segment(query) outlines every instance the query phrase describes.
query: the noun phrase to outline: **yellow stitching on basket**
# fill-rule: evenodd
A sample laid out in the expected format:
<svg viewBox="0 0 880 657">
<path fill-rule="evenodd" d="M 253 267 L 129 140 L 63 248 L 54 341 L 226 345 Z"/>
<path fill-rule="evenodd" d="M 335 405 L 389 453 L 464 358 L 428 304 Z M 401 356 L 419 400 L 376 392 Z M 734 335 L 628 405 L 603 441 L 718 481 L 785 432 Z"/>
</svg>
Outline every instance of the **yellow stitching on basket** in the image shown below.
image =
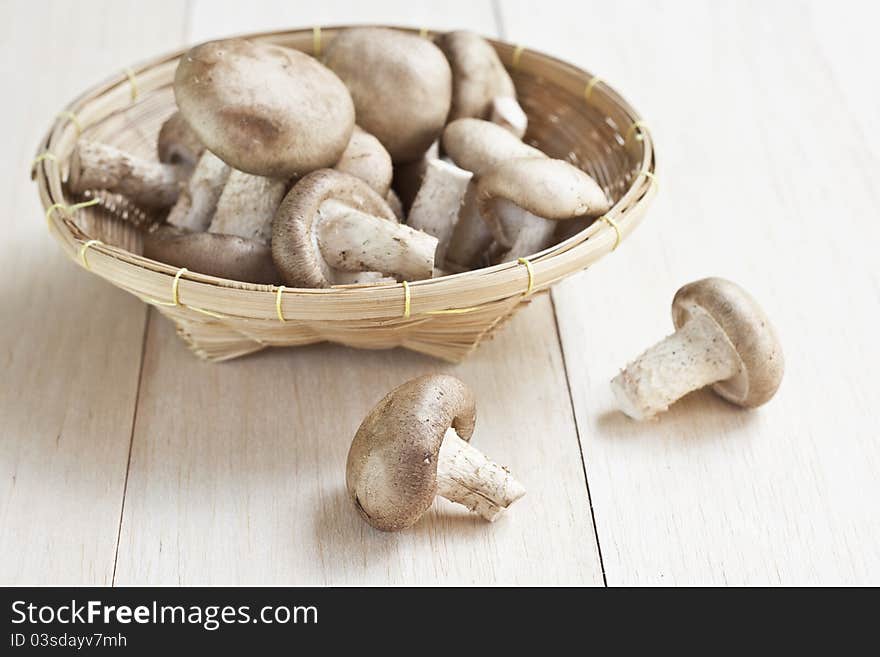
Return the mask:
<svg viewBox="0 0 880 657">
<path fill-rule="evenodd" d="M 51 227 L 51 217 L 53 212 L 58 209 L 63 209 L 68 216 L 80 209 L 93 206 L 100 203 L 100 199 L 96 198 L 70 205 L 66 205 L 62 203 L 55 203 L 47 208 L 46 215 L 46 220 Z"/>
<path fill-rule="evenodd" d="M 524 48 L 522 45 L 517 45 L 514 50 L 512 57 L 511 64 L 513 69 L 516 70 L 518 69 L 520 61 Z"/>
<path fill-rule="evenodd" d="M 180 306 L 179 297 L 179 284 L 182 274 L 188 272 L 188 269 L 184 267 L 179 269 L 176 273 L 173 280 L 172 287 L 172 304 L 175 306 Z"/>
<path fill-rule="evenodd" d="M 584 99 L 589 103 L 592 92 L 597 84 L 604 81 L 598 76 L 593 76 L 587 84 L 584 91 Z"/>
<path fill-rule="evenodd" d="M 454 308 L 430 311 L 426 311 L 420 314 L 429 315 L 453 315 L 469 313 L 481 309 L 481 306 L 470 306 L 472 307 Z"/>
<path fill-rule="evenodd" d="M 81 136 L 82 132 L 82 127 L 80 123 L 76 114 L 71 111 L 63 111 L 58 114 L 56 118 L 67 118 L 74 126 L 76 130 L 77 137 Z"/>
<path fill-rule="evenodd" d="M 411 294 L 409 284 L 407 281 L 402 281 L 404 292 L 404 308 L 403 319 L 409 319 L 411 314 Z"/>
<path fill-rule="evenodd" d="M 651 180 L 655 187 L 659 192 L 659 182 L 657 176 L 652 171 L 646 170 L 641 173 Z"/>
<path fill-rule="evenodd" d="M 131 89 L 131 101 L 133 102 L 137 99 L 139 92 L 138 86 L 135 74 L 133 70 L 127 67 L 123 71 L 128 79 Z"/>
<path fill-rule="evenodd" d="M 419 35 L 421 38 L 428 39 L 430 35 L 430 31 L 427 28 L 424 27 L 420 28 Z"/>
<path fill-rule="evenodd" d="M 639 120 L 633 123 L 629 128 L 626 134 L 624 141 L 626 143 L 628 143 L 630 139 L 637 130 L 639 134 L 635 137 L 640 141 L 643 139 L 642 132 L 647 129 L 647 125 L 645 121 Z"/>
<path fill-rule="evenodd" d="M 279 286 L 277 289 L 275 303 L 276 313 L 278 318 L 280 322 L 284 323 L 287 321 L 284 317 L 282 307 L 282 296 L 285 286 Z"/>
<path fill-rule="evenodd" d="M 322 34 L 320 26 L 316 26 L 312 28 L 313 34 L 313 56 L 316 58 L 320 57 L 322 44 Z"/>
<path fill-rule="evenodd" d="M 193 306 L 183 306 L 191 310 L 214 318 L 221 319 L 227 319 L 228 317 L 219 313 Z"/>
<path fill-rule="evenodd" d="M 33 159 L 31 165 L 30 170 L 33 171 L 36 166 L 41 162 L 45 160 L 49 160 L 58 163 L 58 159 L 56 155 L 49 151 L 45 151 Z"/>
<path fill-rule="evenodd" d="M 79 252 L 79 256 L 83 266 L 87 270 L 91 271 L 89 263 L 87 259 L 87 250 L 91 247 L 95 245 L 102 245 L 103 243 L 101 240 L 93 239 L 84 243 L 81 247 Z"/>
<path fill-rule="evenodd" d="M 606 215 L 602 215 L 598 220 L 603 221 L 615 230 L 616 236 L 615 242 L 612 248 L 613 252 L 619 245 L 621 241 L 621 232 L 619 226 L 616 221 L 612 219 Z"/>
<path fill-rule="evenodd" d="M 528 259 L 524 258 L 518 258 L 517 262 L 525 266 L 527 270 L 528 276 L 528 283 L 527 288 L 523 296 L 528 296 L 532 293 L 534 286 L 534 271 L 531 263 Z"/>
</svg>

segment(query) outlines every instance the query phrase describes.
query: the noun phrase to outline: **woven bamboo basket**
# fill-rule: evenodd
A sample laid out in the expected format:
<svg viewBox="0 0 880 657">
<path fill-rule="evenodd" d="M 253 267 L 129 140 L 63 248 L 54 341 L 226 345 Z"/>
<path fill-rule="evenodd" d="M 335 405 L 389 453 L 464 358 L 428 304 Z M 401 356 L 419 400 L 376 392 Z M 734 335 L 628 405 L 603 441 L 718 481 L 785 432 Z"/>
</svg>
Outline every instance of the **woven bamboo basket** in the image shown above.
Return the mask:
<svg viewBox="0 0 880 657">
<path fill-rule="evenodd" d="M 39 146 L 33 172 L 51 232 L 69 256 L 86 269 L 153 305 L 176 324 L 178 332 L 200 358 L 217 361 L 238 357 L 271 346 L 297 346 L 326 341 L 370 349 L 402 347 L 451 361 L 460 361 L 504 324 L 532 295 L 546 290 L 564 277 L 584 269 L 617 248 L 636 227 L 656 189 L 655 160 L 651 134 L 630 105 L 599 78 L 555 58 L 503 42 L 491 41 L 514 79 L 520 102 L 530 119 L 526 140 L 554 157 L 568 160 L 592 175 L 615 202 L 612 210 L 576 235 L 525 260 L 407 284 L 344 286 L 327 289 L 299 289 L 242 283 L 199 274 L 142 258 L 141 232 L 131 225 L 158 220 L 119 197 L 97 194 L 92 198 L 72 198 L 65 185 L 70 155 L 79 136 L 107 143 L 144 157 L 153 157 L 159 126 L 175 110 L 172 82 L 180 51 L 127 69 L 82 94 L 60 113 Z M 317 55 L 343 26 L 257 34 L 246 37 L 275 43 Z"/>
</svg>

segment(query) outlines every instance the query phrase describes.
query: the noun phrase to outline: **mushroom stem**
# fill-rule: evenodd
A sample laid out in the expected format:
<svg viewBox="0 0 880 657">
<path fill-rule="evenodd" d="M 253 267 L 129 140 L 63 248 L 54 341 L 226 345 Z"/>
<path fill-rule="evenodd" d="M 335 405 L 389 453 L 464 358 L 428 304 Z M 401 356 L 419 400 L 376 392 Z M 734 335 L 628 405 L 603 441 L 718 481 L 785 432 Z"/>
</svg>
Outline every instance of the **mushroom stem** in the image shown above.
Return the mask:
<svg viewBox="0 0 880 657">
<path fill-rule="evenodd" d="M 476 200 L 476 184 L 470 183 L 455 227 L 446 252 L 446 265 L 454 269 L 470 269 L 481 264 L 481 259 L 489 248 L 493 240 L 492 234 L 488 225 L 481 217 Z"/>
<path fill-rule="evenodd" d="M 208 231 L 212 233 L 231 234 L 268 244 L 271 240 L 273 218 L 284 197 L 288 184 L 282 179 L 268 178 L 239 171 L 234 169 L 230 174 L 217 203 L 216 209 Z"/>
<path fill-rule="evenodd" d="M 420 188 L 412 205 L 408 218 L 408 224 L 414 228 L 425 232 L 436 237 L 438 242 L 435 258 L 438 263 L 445 262 L 447 248 L 459 216 L 463 201 L 473 174 L 441 159 L 435 159 L 428 163 Z"/>
<path fill-rule="evenodd" d="M 490 522 L 494 521 L 508 507 L 525 494 L 525 490 L 506 468 L 490 460 L 481 452 L 459 437 L 455 429 L 451 428 L 446 432 L 439 452 L 437 474 L 437 490 L 439 495 L 453 502 L 460 503 Z"/>
<path fill-rule="evenodd" d="M 491 120 L 492 122 L 503 127 L 513 134 L 522 139 L 527 129 L 528 121 L 527 116 L 515 98 L 508 96 L 498 96 L 492 99 Z"/>
<path fill-rule="evenodd" d="M 742 362 L 734 346 L 717 322 L 705 312 L 696 312 L 677 331 L 643 353 L 612 380 L 611 385 L 620 409 L 631 418 L 638 420 L 651 418 L 688 393 L 716 382 L 726 380 L 737 374 L 742 369 Z"/>
<path fill-rule="evenodd" d="M 180 183 L 187 172 L 178 166 L 142 159 L 108 145 L 80 139 L 71 158 L 68 185 L 73 193 L 80 194 L 88 190 L 100 189 L 122 194 L 137 204 L 150 208 L 163 208 L 172 206 L 178 198 Z"/>
<path fill-rule="evenodd" d="M 531 255 L 547 247 L 551 242 L 557 227 L 557 222 L 547 220 L 532 213 L 503 198 L 495 198 L 494 203 L 494 210 L 502 229 L 505 240 L 498 239 L 500 247 L 509 247 L 500 256 L 494 259 L 497 263 L 504 262 Z"/>
<path fill-rule="evenodd" d="M 360 211 L 339 201 L 327 200 L 321 205 L 317 233 L 318 244 L 325 261 L 329 266 L 345 271 L 379 271 L 411 281 L 424 279 L 432 277 L 437 238 L 405 225 L 398 224 Z"/>
<path fill-rule="evenodd" d="M 217 204 L 232 169 L 207 149 L 201 156 L 187 184 L 181 191 L 178 200 L 171 210 L 167 218 L 167 223 L 182 229 L 193 232 L 204 232 L 210 226 Z"/>
<path fill-rule="evenodd" d="M 333 282 L 337 285 L 354 285 L 369 284 L 396 283 L 396 279 L 386 276 L 381 272 L 372 271 L 352 272 L 336 270 L 333 273 Z"/>
</svg>

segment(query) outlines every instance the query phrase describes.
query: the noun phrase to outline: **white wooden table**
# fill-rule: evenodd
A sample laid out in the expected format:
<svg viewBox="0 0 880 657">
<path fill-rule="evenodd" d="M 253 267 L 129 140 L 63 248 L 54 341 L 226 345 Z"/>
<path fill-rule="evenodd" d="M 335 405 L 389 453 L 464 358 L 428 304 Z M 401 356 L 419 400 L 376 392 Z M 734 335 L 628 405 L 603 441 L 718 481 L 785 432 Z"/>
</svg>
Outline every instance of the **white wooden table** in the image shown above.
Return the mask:
<svg viewBox="0 0 880 657">
<path fill-rule="evenodd" d="M 880 157 L 877 12 L 863 3 L 723 2 L 488 2 L 419 3 L 412 0 L 292 2 L 42 2 L 2 0 L 0 31 L 4 138 L 0 166 L 4 221 L 0 246 L 0 363 L 0 583 L 165 584 L 503 583 L 508 584 L 880 584 L 880 423 L 877 419 L 880 297 L 877 255 Z M 219 366 L 199 362 L 185 350 L 169 323 L 131 297 L 66 262 L 47 232 L 27 169 L 38 140 L 58 109 L 81 89 L 141 58 L 207 38 L 247 31 L 360 22 L 403 24 L 436 29 L 468 28 L 562 57 L 600 75 L 628 97 L 651 123 L 658 150 L 661 192 L 644 225 L 616 253 L 540 298 L 466 363 L 455 367 L 401 351 L 368 353 L 327 345 L 261 354 Z M 474 387 L 479 401 L 478 445 L 516 472 L 530 492 L 505 519 L 489 526 L 442 503 L 416 529 L 393 536 L 376 532 L 359 520 L 343 493 L 344 459 L 359 420 L 386 390 L 416 374 L 451 371 Z M 669 304 L 677 286 L 710 274 L 738 280 L 766 306 L 782 336 L 788 366 L 783 386 L 771 404 L 754 412 L 738 411 L 705 391 L 693 394 L 656 422 L 637 425 L 614 411 L 607 382 L 622 364 L 670 330 Z"/>
</svg>

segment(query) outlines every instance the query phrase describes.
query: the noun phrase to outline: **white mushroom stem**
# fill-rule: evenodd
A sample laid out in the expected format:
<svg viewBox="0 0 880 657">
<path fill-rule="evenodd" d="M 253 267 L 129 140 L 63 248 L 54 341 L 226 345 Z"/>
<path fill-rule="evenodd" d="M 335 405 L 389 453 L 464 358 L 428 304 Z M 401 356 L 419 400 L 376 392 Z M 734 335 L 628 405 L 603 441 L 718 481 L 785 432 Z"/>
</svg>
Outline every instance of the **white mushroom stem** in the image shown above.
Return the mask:
<svg viewBox="0 0 880 657">
<path fill-rule="evenodd" d="M 651 418 L 688 393 L 716 382 L 731 378 L 741 370 L 743 364 L 734 347 L 717 322 L 706 313 L 695 311 L 693 315 L 674 333 L 642 354 L 610 382 L 620 409 L 631 418 L 638 420 Z"/>
<path fill-rule="evenodd" d="M 70 190 L 76 194 L 99 189 L 122 194 L 139 205 L 150 208 L 164 208 L 172 206 L 178 198 L 180 183 L 185 177 L 187 170 L 177 166 L 139 158 L 111 146 L 81 139 L 72 155 L 68 182 Z"/>
<path fill-rule="evenodd" d="M 519 138 L 522 139 L 527 129 L 528 123 L 527 116 L 515 98 L 508 96 L 498 96 L 493 99 L 490 120 L 494 123 L 503 127 Z"/>
<path fill-rule="evenodd" d="M 317 224 L 317 237 L 318 245 L 326 263 L 331 267 L 345 271 L 379 271 L 410 281 L 432 278 L 437 241 L 435 237 L 409 227 L 368 214 L 335 200 L 327 200 L 320 206 Z"/>
<path fill-rule="evenodd" d="M 503 226 L 504 234 L 513 238 L 505 242 L 501 242 L 501 246 L 508 248 L 500 257 L 496 258 L 496 262 L 504 262 L 531 255 L 545 248 L 552 242 L 553 236 L 558 226 L 556 222 L 545 219 L 530 212 L 503 198 L 496 198 L 494 202 L 496 215 Z"/>
<path fill-rule="evenodd" d="M 445 262 L 447 248 L 457 222 L 466 193 L 473 174 L 441 159 L 434 159 L 428 163 L 418 192 L 412 205 L 408 218 L 408 225 L 434 236 L 439 240 L 435 257 L 437 262 L 441 263 Z"/>
<path fill-rule="evenodd" d="M 461 439 L 455 430 L 450 428 L 445 435 L 439 452 L 437 474 L 437 491 L 439 495 L 453 502 L 460 503 L 490 522 L 495 521 L 503 511 L 525 494 L 525 489 L 506 468 L 492 461 L 468 442 Z"/>
<path fill-rule="evenodd" d="M 353 272 L 334 270 L 332 277 L 335 285 L 351 285 L 370 284 L 397 283 L 396 279 L 386 276 L 380 272 L 371 271 Z"/>
<path fill-rule="evenodd" d="M 459 219 L 455 227 L 446 252 L 446 263 L 441 263 L 454 270 L 470 269 L 482 263 L 481 260 L 488 250 L 493 240 L 491 230 L 480 214 L 476 200 L 476 184 L 470 183 L 459 215 Z"/>
<path fill-rule="evenodd" d="M 285 180 L 264 177 L 234 170 L 230 174 L 218 201 L 215 213 L 208 232 L 234 235 L 268 244 L 271 240 L 273 218 L 285 195 L 287 184 Z"/>
<path fill-rule="evenodd" d="M 204 232 L 210 226 L 218 201 L 232 169 L 207 149 L 200 158 L 187 184 L 182 190 L 177 202 L 168 214 L 167 223 L 190 232 Z"/>
</svg>

